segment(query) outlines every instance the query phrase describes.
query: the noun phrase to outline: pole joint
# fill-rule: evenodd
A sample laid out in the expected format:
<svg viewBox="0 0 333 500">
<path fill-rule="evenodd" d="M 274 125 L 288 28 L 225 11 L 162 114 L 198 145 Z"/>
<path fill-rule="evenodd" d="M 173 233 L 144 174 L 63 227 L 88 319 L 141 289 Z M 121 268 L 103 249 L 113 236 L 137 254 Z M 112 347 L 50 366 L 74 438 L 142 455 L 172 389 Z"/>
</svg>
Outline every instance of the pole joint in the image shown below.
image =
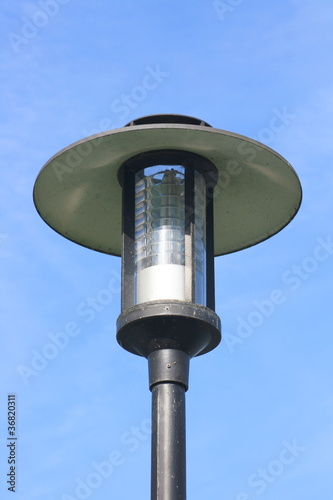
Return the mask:
<svg viewBox="0 0 333 500">
<path fill-rule="evenodd" d="M 185 391 L 188 391 L 189 375 L 189 368 L 190 356 L 185 352 L 175 349 L 160 349 L 150 353 L 148 357 L 149 373 L 149 387 L 151 391 L 156 384 L 165 383 L 176 383 L 184 387 Z"/>
</svg>

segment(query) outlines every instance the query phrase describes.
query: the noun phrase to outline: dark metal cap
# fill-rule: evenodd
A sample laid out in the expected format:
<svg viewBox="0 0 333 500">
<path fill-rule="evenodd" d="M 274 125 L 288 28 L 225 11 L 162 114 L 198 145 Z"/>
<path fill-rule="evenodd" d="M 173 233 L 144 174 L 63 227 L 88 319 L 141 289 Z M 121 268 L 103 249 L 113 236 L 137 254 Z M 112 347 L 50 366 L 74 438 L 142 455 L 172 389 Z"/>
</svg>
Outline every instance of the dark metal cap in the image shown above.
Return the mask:
<svg viewBox="0 0 333 500">
<path fill-rule="evenodd" d="M 208 123 L 204 121 L 197 118 L 184 115 L 170 114 L 156 114 L 154 115 L 148 115 L 134 120 L 125 125 L 125 127 L 132 126 L 141 125 L 162 124 L 160 123 L 168 124 L 166 123 L 173 124 L 183 124 L 192 125 L 212 127 Z"/>
</svg>

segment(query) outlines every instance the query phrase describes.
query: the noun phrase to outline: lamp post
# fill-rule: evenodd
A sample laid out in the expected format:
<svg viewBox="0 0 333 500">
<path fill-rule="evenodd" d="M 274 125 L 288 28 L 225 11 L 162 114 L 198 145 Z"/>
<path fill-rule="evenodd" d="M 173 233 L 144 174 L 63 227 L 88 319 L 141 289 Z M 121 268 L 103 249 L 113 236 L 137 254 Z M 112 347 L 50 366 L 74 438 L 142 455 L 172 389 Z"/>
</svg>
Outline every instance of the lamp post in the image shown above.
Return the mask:
<svg viewBox="0 0 333 500">
<path fill-rule="evenodd" d="M 34 200 L 37 210 L 46 223 L 66 238 L 94 250 L 122 257 L 122 288 L 121 313 L 117 321 L 117 340 L 124 349 L 148 359 L 149 371 L 149 386 L 152 393 L 152 443 L 151 500 L 186 500 L 185 427 L 185 393 L 188 388 L 189 361 L 193 357 L 209 352 L 220 343 L 220 320 L 215 312 L 214 297 L 214 257 L 249 247 L 272 236 L 286 226 L 298 211 L 302 194 L 298 177 L 286 160 L 264 145 L 239 135 L 213 128 L 205 122 L 191 117 L 176 115 L 154 115 L 135 120 L 122 128 L 91 136 L 66 148 L 49 160 L 38 175 L 34 188 Z"/>
</svg>

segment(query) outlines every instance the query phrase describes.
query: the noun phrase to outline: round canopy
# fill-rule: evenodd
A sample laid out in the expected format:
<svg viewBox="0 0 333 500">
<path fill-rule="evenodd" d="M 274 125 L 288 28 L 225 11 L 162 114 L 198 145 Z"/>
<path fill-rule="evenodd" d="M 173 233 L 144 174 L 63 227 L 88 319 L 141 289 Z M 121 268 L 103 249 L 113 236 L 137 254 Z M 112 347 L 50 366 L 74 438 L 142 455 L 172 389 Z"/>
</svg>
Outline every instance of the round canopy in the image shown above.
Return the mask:
<svg viewBox="0 0 333 500">
<path fill-rule="evenodd" d="M 215 255 L 221 255 L 249 247 L 272 236 L 289 223 L 298 210 L 301 202 L 302 192 L 299 180 L 294 170 L 286 160 L 266 146 L 244 136 L 213 128 L 200 120 L 172 115 L 158 115 L 157 119 L 150 117 L 133 122 L 128 126 L 94 135 L 77 142 L 64 149 L 50 159 L 39 173 L 34 188 L 34 202 L 40 215 L 48 225 L 65 237 L 79 244 L 98 251 L 117 256 L 121 256 L 122 190 L 117 176 L 120 166 L 129 158 L 143 152 L 167 149 L 188 151 L 204 156 L 216 165 L 218 172 L 218 180 L 214 190 L 214 225 Z"/>
</svg>

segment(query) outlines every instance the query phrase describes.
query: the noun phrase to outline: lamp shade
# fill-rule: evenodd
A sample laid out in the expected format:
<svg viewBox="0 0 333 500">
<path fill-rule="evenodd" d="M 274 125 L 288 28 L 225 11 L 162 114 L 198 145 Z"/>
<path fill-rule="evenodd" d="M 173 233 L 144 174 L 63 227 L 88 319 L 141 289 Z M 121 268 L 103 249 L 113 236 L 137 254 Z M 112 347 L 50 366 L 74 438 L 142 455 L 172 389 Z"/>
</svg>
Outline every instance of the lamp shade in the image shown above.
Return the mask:
<svg viewBox="0 0 333 500">
<path fill-rule="evenodd" d="M 218 173 L 214 190 L 214 252 L 216 256 L 244 249 L 270 237 L 287 225 L 297 212 L 301 202 L 302 193 L 299 180 L 294 170 L 286 160 L 270 148 L 251 139 L 229 132 L 213 128 L 197 119 L 175 115 L 157 115 L 135 121 L 128 126 L 94 135 L 77 142 L 59 152 L 48 161 L 38 175 L 34 188 L 34 202 L 40 215 L 48 225 L 65 237 L 79 244 L 95 250 L 117 256 L 121 256 L 122 210 L 122 188 L 118 181 L 118 169 L 130 158 L 143 152 L 158 150 L 180 150 L 202 156 L 215 165 Z"/>
</svg>

